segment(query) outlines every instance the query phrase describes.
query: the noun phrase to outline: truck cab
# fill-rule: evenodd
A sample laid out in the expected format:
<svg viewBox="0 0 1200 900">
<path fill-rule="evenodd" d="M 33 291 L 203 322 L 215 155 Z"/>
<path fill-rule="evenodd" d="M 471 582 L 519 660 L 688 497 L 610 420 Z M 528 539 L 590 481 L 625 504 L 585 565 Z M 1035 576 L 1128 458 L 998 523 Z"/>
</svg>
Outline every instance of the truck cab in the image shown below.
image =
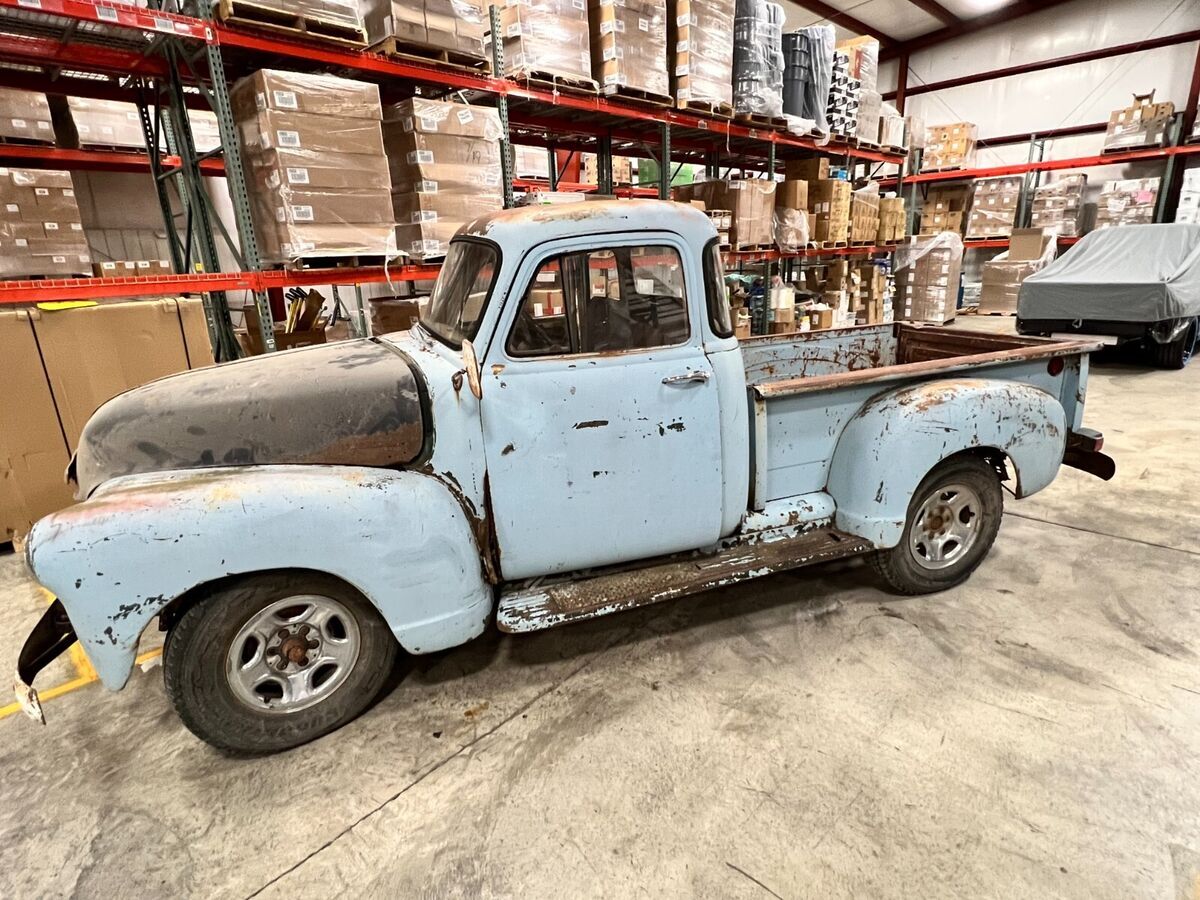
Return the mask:
<svg viewBox="0 0 1200 900">
<path fill-rule="evenodd" d="M 120 689 L 129 677 L 141 633 L 154 620 L 165 631 L 164 674 L 168 696 L 185 724 L 202 739 L 233 754 L 272 752 L 312 740 L 357 716 L 382 688 L 397 652 L 430 653 L 463 644 L 493 625 L 520 633 L 678 597 L 827 559 L 867 553 L 893 590 L 922 594 L 959 585 L 983 561 L 1000 527 L 1004 480 L 1018 499 L 1046 487 L 1065 463 L 1111 478 L 1100 435 L 1082 426 L 1089 345 L 888 324 L 738 341 L 733 335 L 716 232 L 704 214 L 686 205 L 657 201 L 598 201 L 504 211 L 473 221 L 453 239 L 422 322 L 409 332 L 280 353 L 174 376 L 125 393 L 99 408 L 84 430 L 71 470 L 80 504 L 37 522 L 27 541 L 27 560 L 36 578 L 58 597 L 22 649 L 15 692 L 29 713 L 43 717 L 33 679 L 58 653 L 80 640 L 105 687 Z"/>
</svg>

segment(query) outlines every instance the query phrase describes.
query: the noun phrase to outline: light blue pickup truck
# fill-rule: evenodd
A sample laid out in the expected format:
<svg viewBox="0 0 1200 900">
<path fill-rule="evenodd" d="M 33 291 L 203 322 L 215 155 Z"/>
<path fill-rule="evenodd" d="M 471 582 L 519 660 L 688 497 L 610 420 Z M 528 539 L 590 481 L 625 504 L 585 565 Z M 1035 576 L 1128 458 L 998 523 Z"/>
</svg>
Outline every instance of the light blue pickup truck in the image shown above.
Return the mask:
<svg viewBox="0 0 1200 900">
<path fill-rule="evenodd" d="M 82 503 L 37 522 L 25 549 L 32 572 L 58 598 L 28 638 L 19 660 L 16 691 L 27 712 L 42 718 L 33 676 L 78 639 L 106 687 L 119 690 L 129 677 L 140 635 L 153 619 L 163 631 L 166 694 L 195 734 L 229 753 L 264 753 L 299 745 L 354 719 L 380 691 L 398 652 L 429 653 L 464 644 L 495 623 L 506 632 L 527 632 L 681 596 L 825 560 L 868 553 L 886 584 L 900 593 L 927 593 L 961 584 L 987 554 L 1001 524 L 1003 481 L 1019 499 L 1047 487 L 1063 463 L 1111 478 L 1100 435 L 1081 427 L 1089 345 L 895 324 L 736 341 L 731 325 L 716 233 L 706 216 L 687 205 L 655 201 L 601 201 L 500 212 L 469 224 L 453 241 L 422 323 L 410 332 L 272 355 L 173 376 L 127 392 L 104 405 L 88 423 L 70 471 Z"/>
</svg>

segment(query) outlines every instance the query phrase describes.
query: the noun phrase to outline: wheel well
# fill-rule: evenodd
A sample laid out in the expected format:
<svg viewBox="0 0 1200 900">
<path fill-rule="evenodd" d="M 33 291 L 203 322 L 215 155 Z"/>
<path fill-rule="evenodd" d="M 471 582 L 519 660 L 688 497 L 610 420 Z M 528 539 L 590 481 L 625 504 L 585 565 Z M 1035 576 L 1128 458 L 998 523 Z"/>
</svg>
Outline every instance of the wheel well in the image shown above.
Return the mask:
<svg viewBox="0 0 1200 900">
<path fill-rule="evenodd" d="M 972 447 L 947 457 L 943 462 L 966 456 L 980 459 L 995 471 L 1001 482 L 1006 482 L 1011 480 L 1009 469 L 1010 458 L 1004 450 L 994 447 Z M 1019 473 L 1018 475 L 1018 488 L 1019 486 Z M 1012 467 L 1015 473 L 1015 466 Z"/>
<path fill-rule="evenodd" d="M 243 579 L 274 574 L 283 575 L 306 574 L 333 579 L 370 602 L 361 590 L 338 576 L 323 571 L 298 567 L 255 570 L 231 574 L 196 585 L 176 597 L 160 610 L 157 617 L 159 631 L 168 632 L 179 619 L 191 608 L 208 597 Z"/>
</svg>

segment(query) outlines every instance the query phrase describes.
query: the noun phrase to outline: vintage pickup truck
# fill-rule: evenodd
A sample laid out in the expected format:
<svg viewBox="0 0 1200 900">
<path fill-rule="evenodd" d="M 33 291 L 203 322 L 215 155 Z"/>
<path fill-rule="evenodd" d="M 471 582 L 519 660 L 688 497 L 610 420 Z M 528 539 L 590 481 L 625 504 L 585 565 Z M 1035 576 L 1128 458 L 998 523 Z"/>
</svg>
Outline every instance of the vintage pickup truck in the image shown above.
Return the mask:
<svg viewBox="0 0 1200 900">
<path fill-rule="evenodd" d="M 504 211 L 471 223 L 454 238 L 421 325 L 405 333 L 281 353 L 173 376 L 127 392 L 100 408 L 87 425 L 70 472 L 82 503 L 37 522 L 27 541 L 26 558 L 36 578 L 58 596 L 20 653 L 16 692 L 29 713 L 43 717 L 32 678 L 78 638 L 106 688 L 121 689 L 129 676 L 141 633 L 154 618 L 166 633 L 163 663 L 167 695 L 188 728 L 227 753 L 263 753 L 300 745 L 353 719 L 378 695 L 398 652 L 431 653 L 468 642 L 495 622 L 506 632 L 534 631 L 838 557 L 869 553 L 883 579 L 898 593 L 930 593 L 962 583 L 986 555 L 1001 525 L 1003 480 L 1019 498 L 1047 487 L 1063 463 L 1111 477 L 1100 436 L 1081 427 L 1089 345 L 895 324 L 736 341 L 731 325 L 716 234 L 707 217 L 686 205 L 657 201 L 601 201 Z"/>
</svg>

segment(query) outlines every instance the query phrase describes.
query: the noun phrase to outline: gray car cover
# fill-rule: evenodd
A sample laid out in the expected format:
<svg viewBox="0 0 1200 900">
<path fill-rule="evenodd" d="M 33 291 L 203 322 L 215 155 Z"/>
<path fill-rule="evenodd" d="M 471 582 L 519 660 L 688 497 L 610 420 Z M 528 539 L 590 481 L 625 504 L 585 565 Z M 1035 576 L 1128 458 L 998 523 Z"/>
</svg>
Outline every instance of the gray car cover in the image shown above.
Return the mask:
<svg viewBox="0 0 1200 900">
<path fill-rule="evenodd" d="M 1020 288 L 1018 317 L 1023 320 L 1089 320 L 1149 323 L 1200 315 L 1200 224 L 1154 224 L 1114 227 L 1092 232 L 1044 269 L 1027 277 Z"/>
</svg>

